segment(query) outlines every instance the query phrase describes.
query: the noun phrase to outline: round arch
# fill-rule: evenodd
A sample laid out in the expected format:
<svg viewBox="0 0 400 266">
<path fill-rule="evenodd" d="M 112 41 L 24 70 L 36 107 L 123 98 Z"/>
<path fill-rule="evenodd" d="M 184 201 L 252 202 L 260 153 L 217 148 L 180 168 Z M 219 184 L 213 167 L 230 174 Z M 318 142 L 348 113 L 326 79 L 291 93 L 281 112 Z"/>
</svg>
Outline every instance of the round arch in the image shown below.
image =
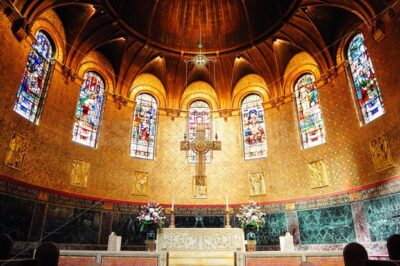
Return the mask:
<svg viewBox="0 0 400 266">
<path fill-rule="evenodd" d="M 347 62 L 348 60 L 347 51 L 350 44 L 350 43 L 356 35 L 361 34 L 365 37 L 366 35 L 361 29 L 358 30 L 352 34 L 348 35 L 341 41 L 336 53 L 336 60 L 338 65 L 344 62 Z"/>
<path fill-rule="evenodd" d="M 142 93 L 146 93 L 152 95 L 156 99 L 159 108 L 166 108 L 166 98 L 167 100 L 166 92 L 164 86 L 160 80 L 154 75 L 149 73 L 142 73 L 136 77 L 131 87 L 128 97 L 133 101 L 135 101 L 136 97 Z"/>
<path fill-rule="evenodd" d="M 283 84 L 284 91 L 284 95 L 288 95 L 293 92 L 295 84 L 299 78 L 303 75 L 308 73 L 313 74 L 316 81 L 321 77 L 321 73 L 319 69 L 318 65 L 314 58 L 306 52 L 302 52 L 297 54 L 291 59 L 286 67 L 284 74 L 284 86 Z"/>
<path fill-rule="evenodd" d="M 187 87 L 182 96 L 182 99 L 180 104 L 180 108 L 183 110 L 188 110 L 191 103 L 196 100 L 202 100 L 208 103 L 212 111 L 213 110 L 217 110 L 218 108 L 218 104 L 217 95 L 214 89 L 209 83 L 202 81 L 197 81 L 193 82 Z"/>
<path fill-rule="evenodd" d="M 114 91 L 114 73 L 110 64 L 107 59 L 97 52 L 92 52 L 85 57 L 80 65 L 77 73 L 79 78 L 83 80 L 84 74 L 89 71 L 93 71 L 97 73 L 101 76 L 105 83 L 105 91 L 112 92 Z"/>
<path fill-rule="evenodd" d="M 271 95 L 267 87 L 267 85 L 262 77 L 256 74 L 250 74 L 241 78 L 236 84 L 233 91 L 232 98 L 233 98 L 232 103 L 233 108 L 240 108 L 242 100 L 248 95 L 252 94 L 256 94 L 262 97 L 263 102 L 269 101 Z"/>
<path fill-rule="evenodd" d="M 65 46 L 66 42 L 66 38 L 64 28 L 62 23 L 58 17 L 52 10 L 47 11 L 34 21 L 31 31 L 33 33 L 32 37 L 34 38 L 38 31 L 42 31 L 48 36 L 49 36 L 54 47 L 54 59 L 59 62 L 63 63 L 65 59 L 65 54 L 66 48 Z"/>
</svg>

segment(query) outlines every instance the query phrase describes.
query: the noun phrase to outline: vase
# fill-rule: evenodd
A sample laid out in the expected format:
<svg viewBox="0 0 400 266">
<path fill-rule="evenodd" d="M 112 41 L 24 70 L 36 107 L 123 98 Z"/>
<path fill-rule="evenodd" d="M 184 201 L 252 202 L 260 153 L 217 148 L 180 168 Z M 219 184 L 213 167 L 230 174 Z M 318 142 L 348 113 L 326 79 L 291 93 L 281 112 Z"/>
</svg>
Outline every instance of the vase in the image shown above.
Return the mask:
<svg viewBox="0 0 400 266">
<path fill-rule="evenodd" d="M 155 252 L 156 250 L 156 241 L 154 240 L 145 240 L 146 248 L 147 251 L 150 252 Z"/>
<path fill-rule="evenodd" d="M 157 224 L 149 224 L 145 226 L 146 240 L 156 240 L 157 232 Z"/>
<path fill-rule="evenodd" d="M 252 226 L 247 226 L 245 230 L 246 234 L 246 240 L 256 240 L 256 236 L 257 228 Z"/>
<path fill-rule="evenodd" d="M 245 229 L 246 234 L 245 236 L 247 243 L 247 250 L 248 252 L 252 252 L 255 250 L 256 246 L 256 236 L 257 228 L 252 226 L 246 227 L 246 231 Z"/>
<path fill-rule="evenodd" d="M 252 252 L 255 251 L 256 245 L 256 240 L 247 240 L 247 250 L 248 252 Z"/>
</svg>

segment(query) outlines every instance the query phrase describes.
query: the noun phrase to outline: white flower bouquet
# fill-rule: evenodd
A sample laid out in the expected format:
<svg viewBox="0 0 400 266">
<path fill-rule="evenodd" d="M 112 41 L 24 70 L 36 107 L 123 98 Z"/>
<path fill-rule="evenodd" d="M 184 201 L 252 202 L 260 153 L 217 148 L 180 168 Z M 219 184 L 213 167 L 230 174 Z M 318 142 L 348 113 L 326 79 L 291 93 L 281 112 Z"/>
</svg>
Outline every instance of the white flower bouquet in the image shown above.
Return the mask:
<svg viewBox="0 0 400 266">
<path fill-rule="evenodd" d="M 151 201 L 146 205 L 141 206 L 140 211 L 140 215 L 136 218 L 139 220 L 140 226 L 140 232 L 142 232 L 143 231 L 145 227 L 149 227 L 162 228 L 164 225 L 164 221 L 166 218 L 164 214 L 164 208 L 161 207 L 158 203 L 154 201 Z"/>
<path fill-rule="evenodd" d="M 257 206 L 256 202 L 252 201 L 248 201 L 250 202 L 246 205 L 241 205 L 240 211 L 236 216 L 239 220 L 242 229 L 247 230 L 245 229 L 254 228 L 257 232 L 265 223 L 265 217 L 264 219 L 265 214 L 260 210 L 260 206 Z"/>
</svg>

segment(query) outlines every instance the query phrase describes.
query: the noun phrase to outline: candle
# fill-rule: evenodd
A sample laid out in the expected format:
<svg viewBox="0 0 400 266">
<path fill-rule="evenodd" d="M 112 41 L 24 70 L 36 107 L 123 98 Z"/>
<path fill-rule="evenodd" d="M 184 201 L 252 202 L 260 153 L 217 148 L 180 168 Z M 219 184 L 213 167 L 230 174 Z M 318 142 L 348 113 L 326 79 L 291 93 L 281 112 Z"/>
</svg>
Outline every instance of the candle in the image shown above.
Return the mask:
<svg viewBox="0 0 400 266">
<path fill-rule="evenodd" d="M 226 210 L 230 209 L 229 208 L 229 197 L 227 193 L 226 195 Z"/>
<path fill-rule="evenodd" d="M 173 213 L 174 209 L 174 196 L 172 196 L 172 205 L 171 210 Z"/>
</svg>

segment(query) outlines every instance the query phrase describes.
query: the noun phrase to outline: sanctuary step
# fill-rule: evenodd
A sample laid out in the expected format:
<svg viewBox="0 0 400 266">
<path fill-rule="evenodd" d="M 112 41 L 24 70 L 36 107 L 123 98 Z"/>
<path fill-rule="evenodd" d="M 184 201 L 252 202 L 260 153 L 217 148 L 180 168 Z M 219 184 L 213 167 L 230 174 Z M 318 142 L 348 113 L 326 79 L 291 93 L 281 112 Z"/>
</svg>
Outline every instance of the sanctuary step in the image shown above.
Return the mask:
<svg viewBox="0 0 400 266">
<path fill-rule="evenodd" d="M 234 252 L 230 251 L 174 251 L 169 253 L 169 266 L 234 266 Z"/>
</svg>

